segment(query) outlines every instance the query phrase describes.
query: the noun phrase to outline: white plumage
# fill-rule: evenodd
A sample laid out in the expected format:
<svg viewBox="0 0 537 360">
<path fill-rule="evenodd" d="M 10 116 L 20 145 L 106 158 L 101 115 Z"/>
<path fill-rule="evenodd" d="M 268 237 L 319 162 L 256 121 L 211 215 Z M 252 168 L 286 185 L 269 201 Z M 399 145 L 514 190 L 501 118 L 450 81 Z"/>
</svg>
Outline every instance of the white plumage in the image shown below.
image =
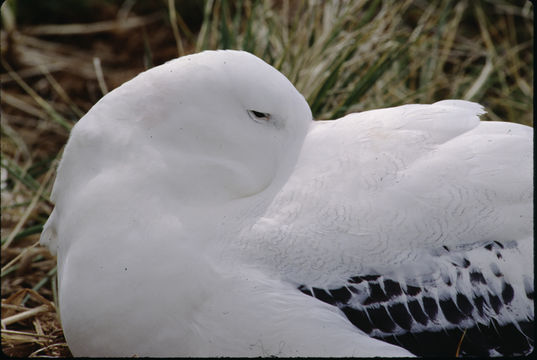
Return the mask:
<svg viewBox="0 0 537 360">
<path fill-rule="evenodd" d="M 411 352 L 380 340 L 389 336 L 488 326 L 513 325 L 528 345 L 511 353 L 526 353 L 534 341 L 519 325 L 533 322 L 533 247 L 532 128 L 510 123 L 478 121 L 484 109 L 476 103 L 448 99 L 431 105 L 409 105 L 348 115 L 336 121 L 312 121 L 311 112 L 303 97 L 281 73 L 249 53 L 234 51 L 209 51 L 177 59 L 143 73 L 102 98 L 74 128 L 61 160 L 53 193 L 56 205 L 40 240 L 58 255 L 60 313 L 65 335 L 74 356 L 218 356 L 408 356 Z M 502 353 L 503 348 L 485 345 L 490 354 Z M 417 303 L 427 319 L 417 315 Z"/>
</svg>

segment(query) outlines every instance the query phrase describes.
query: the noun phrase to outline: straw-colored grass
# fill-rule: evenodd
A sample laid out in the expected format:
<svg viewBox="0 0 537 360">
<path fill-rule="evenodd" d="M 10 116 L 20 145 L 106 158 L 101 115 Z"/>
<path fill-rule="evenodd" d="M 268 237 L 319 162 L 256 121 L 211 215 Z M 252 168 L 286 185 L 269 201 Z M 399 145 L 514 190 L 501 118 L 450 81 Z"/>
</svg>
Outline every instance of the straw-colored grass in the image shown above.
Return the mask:
<svg viewBox="0 0 537 360">
<path fill-rule="evenodd" d="M 410 103 L 428 103 L 447 98 L 466 99 L 482 103 L 488 112 L 486 119 L 508 121 L 531 125 L 533 117 L 533 10 L 531 1 L 440 0 L 366 1 L 242 1 L 208 0 L 203 3 L 171 0 L 154 2 L 140 0 L 110 1 L 96 6 L 104 16 L 86 24 L 65 18 L 62 24 L 49 24 L 27 21 L 22 10 L 29 2 L 10 0 L 2 5 L 1 56 L 2 107 L 1 112 L 1 222 L 2 350 L 11 356 L 70 356 L 59 322 L 55 260 L 47 250 L 36 244 L 42 227 L 53 207 L 50 197 L 55 167 L 72 126 L 104 94 L 145 69 L 180 55 L 208 49 L 225 48 L 245 49 L 256 54 L 283 72 L 306 97 L 316 118 L 335 118 L 351 112 Z"/>
</svg>

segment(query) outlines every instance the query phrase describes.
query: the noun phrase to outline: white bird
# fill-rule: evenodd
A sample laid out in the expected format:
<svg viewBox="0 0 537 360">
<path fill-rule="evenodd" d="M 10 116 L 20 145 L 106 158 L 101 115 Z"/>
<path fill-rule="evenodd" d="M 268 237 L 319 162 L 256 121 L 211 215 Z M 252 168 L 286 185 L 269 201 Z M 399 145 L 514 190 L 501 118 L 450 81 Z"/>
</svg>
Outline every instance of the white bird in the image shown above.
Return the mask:
<svg viewBox="0 0 537 360">
<path fill-rule="evenodd" d="M 281 73 L 255 56 L 242 51 L 208 51 L 176 59 L 142 73 L 102 98 L 74 127 L 59 166 L 53 192 L 56 204 L 40 240 L 57 255 L 61 323 L 70 349 L 75 356 L 367 356 L 454 355 L 460 340 L 461 354 L 527 354 L 533 349 L 533 245 L 532 128 L 512 123 L 479 121 L 484 107 L 467 101 L 447 100 L 428 105 L 409 105 L 351 114 L 334 121 L 314 121 L 306 100 Z"/>
</svg>

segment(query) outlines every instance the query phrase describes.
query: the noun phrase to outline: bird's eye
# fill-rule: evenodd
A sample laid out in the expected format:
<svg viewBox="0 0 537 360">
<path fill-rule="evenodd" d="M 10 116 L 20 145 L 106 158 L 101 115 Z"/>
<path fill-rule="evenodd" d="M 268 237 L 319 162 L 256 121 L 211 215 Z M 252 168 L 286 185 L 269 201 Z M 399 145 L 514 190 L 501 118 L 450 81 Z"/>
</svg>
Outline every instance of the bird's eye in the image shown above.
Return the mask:
<svg viewBox="0 0 537 360">
<path fill-rule="evenodd" d="M 271 116 L 269 113 L 265 113 L 253 110 L 249 110 L 247 111 L 249 115 L 253 120 L 258 122 L 262 122 L 270 120 Z"/>
</svg>

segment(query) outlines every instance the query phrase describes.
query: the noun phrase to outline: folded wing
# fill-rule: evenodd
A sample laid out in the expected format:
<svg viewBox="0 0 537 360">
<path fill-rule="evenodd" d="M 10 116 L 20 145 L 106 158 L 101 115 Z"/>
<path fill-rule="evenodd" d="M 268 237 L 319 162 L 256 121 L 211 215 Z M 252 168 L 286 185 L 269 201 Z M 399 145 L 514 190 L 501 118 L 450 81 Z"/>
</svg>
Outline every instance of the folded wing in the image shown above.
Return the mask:
<svg viewBox="0 0 537 360">
<path fill-rule="evenodd" d="M 525 353 L 532 348 L 533 334 L 527 334 L 533 323 L 533 244 L 532 129 L 518 124 L 478 121 L 484 109 L 479 105 L 464 101 L 448 100 L 429 105 L 409 105 L 348 115 L 336 121 L 315 122 L 307 137 L 294 172 L 262 218 L 247 232 L 257 240 L 241 245 L 249 252 L 259 255 L 257 259 L 305 292 L 340 307 L 354 324 L 373 336 L 386 339 L 395 336 L 391 342 L 404 345 L 419 354 L 428 354 L 400 340 L 409 334 L 426 333 L 444 334 L 453 329 L 457 344 L 464 329 L 489 329 L 507 326 L 521 344 L 508 349 L 492 345 L 498 338 L 490 335 L 467 354 Z M 449 339 L 450 355 L 456 353 Z M 437 354 L 446 354 L 441 348 L 434 348 Z M 416 295 L 407 289 L 421 289 Z M 498 251 L 487 249 L 494 246 L 499 247 Z"/>
</svg>

